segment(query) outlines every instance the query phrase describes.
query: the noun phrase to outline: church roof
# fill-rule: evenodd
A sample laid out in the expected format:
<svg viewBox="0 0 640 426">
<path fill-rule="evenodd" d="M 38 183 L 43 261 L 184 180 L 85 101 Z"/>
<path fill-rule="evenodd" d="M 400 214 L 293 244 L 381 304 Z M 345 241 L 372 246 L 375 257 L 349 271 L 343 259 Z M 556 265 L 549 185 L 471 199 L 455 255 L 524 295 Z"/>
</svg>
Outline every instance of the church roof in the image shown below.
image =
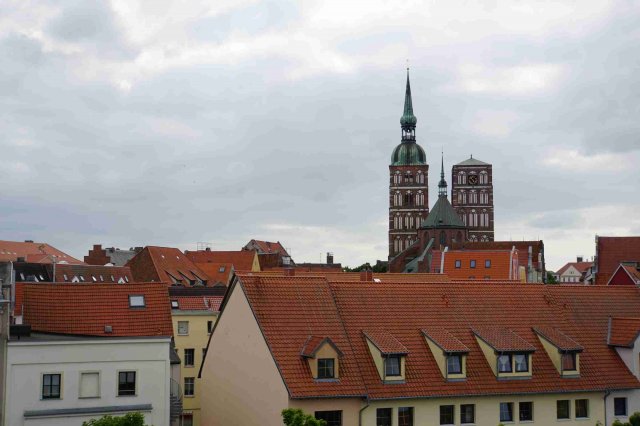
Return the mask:
<svg viewBox="0 0 640 426">
<path fill-rule="evenodd" d="M 450 203 L 446 196 L 439 196 L 438 200 L 431 210 L 427 218 L 423 222 L 421 226 L 423 228 L 462 228 L 466 227 Z"/>
<path fill-rule="evenodd" d="M 470 158 L 461 162 L 455 165 L 462 166 L 478 166 L 491 165 L 488 163 L 486 163 L 477 159 L 475 159 L 471 156 Z"/>
<path fill-rule="evenodd" d="M 426 154 L 421 146 L 414 142 L 403 142 L 394 149 L 391 158 L 391 166 L 408 165 L 426 165 Z"/>
<path fill-rule="evenodd" d="M 403 114 L 400 121 L 402 127 L 415 127 L 417 123 L 417 119 L 414 114 L 412 104 L 411 90 L 410 86 L 409 75 L 409 69 L 407 69 L 407 76 L 405 97 L 405 101 L 404 105 Z"/>
</svg>

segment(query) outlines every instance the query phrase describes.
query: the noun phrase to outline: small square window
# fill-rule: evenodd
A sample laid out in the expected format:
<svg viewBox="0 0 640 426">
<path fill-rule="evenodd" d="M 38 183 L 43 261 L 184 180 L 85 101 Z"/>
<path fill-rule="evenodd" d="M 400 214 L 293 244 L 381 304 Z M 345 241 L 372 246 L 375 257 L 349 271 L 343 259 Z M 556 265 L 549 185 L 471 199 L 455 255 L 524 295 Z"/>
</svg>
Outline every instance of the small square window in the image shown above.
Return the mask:
<svg viewBox="0 0 640 426">
<path fill-rule="evenodd" d="M 500 403 L 500 421 L 503 422 L 512 422 L 513 420 L 513 403 L 509 402 L 504 402 Z"/>
<path fill-rule="evenodd" d="M 144 295 L 129 295 L 129 306 L 132 307 L 145 307 L 145 300 Z"/>
<path fill-rule="evenodd" d="M 566 419 L 570 419 L 570 401 L 568 400 L 558 400 L 557 403 L 557 419 L 560 420 Z"/>
<path fill-rule="evenodd" d="M 455 260 L 455 268 L 459 269 L 460 267 L 461 269 L 461 260 Z"/>
<path fill-rule="evenodd" d="M 577 364 L 576 353 L 574 352 L 570 352 L 568 353 L 563 353 L 562 356 L 562 370 L 565 371 L 577 371 Z"/>
<path fill-rule="evenodd" d="M 575 417 L 578 418 L 588 418 L 589 416 L 589 401 L 586 399 L 579 399 L 575 400 Z"/>
<path fill-rule="evenodd" d="M 462 359 L 461 355 L 448 355 L 447 358 L 447 373 L 450 374 L 461 374 L 462 372 Z"/>
<path fill-rule="evenodd" d="M 171 308 L 174 309 L 178 309 L 179 307 L 178 301 L 176 300 L 172 300 L 171 303 Z"/>
<path fill-rule="evenodd" d="M 385 359 L 385 376 L 401 376 L 401 362 L 399 356 L 390 356 Z"/>
<path fill-rule="evenodd" d="M 470 268 L 476 268 L 476 260 L 470 260 Z"/>
<path fill-rule="evenodd" d="M 533 421 L 533 402 L 520 402 L 519 405 L 519 420 L 522 421 Z"/>
<path fill-rule="evenodd" d="M 527 372 L 529 371 L 528 362 L 528 355 L 526 354 L 515 354 L 514 356 L 515 370 L 517 372 Z"/>
<path fill-rule="evenodd" d="M 399 407 L 398 410 L 398 426 L 414 426 L 414 412 L 413 407 Z"/>
<path fill-rule="evenodd" d="M 193 348 L 189 348 L 184 350 L 184 363 L 185 367 L 193 367 L 194 365 L 195 350 Z"/>
<path fill-rule="evenodd" d="M 193 377 L 185 377 L 184 380 L 184 395 L 187 396 L 194 396 L 195 392 L 195 378 Z"/>
<path fill-rule="evenodd" d="M 317 377 L 320 379 L 330 379 L 335 377 L 335 370 L 334 372 L 335 360 L 332 358 L 326 358 L 322 359 L 318 359 L 317 369 L 318 367 Z"/>
<path fill-rule="evenodd" d="M 136 371 L 119 371 L 118 386 L 118 396 L 136 396 Z"/>
<path fill-rule="evenodd" d="M 460 406 L 461 424 L 471 424 L 475 423 L 475 405 L 473 404 L 463 404 Z"/>
<path fill-rule="evenodd" d="M 80 381 L 79 398 L 96 398 L 100 397 L 100 376 L 99 372 L 81 372 Z"/>
<path fill-rule="evenodd" d="M 619 398 L 614 398 L 614 415 L 619 416 L 627 416 L 627 398 L 625 397 L 617 397 Z"/>
<path fill-rule="evenodd" d="M 221 266 L 219 269 L 219 273 L 221 273 L 225 272 L 225 266 Z"/>
<path fill-rule="evenodd" d="M 501 373 L 508 373 L 512 372 L 512 359 L 510 354 L 503 354 L 498 357 L 498 371 Z"/>
<path fill-rule="evenodd" d="M 489 259 L 485 260 L 485 268 L 491 268 L 491 260 L 487 260 Z"/>
<path fill-rule="evenodd" d="M 188 335 L 189 333 L 189 322 L 187 321 L 178 321 L 178 327 L 177 325 L 178 331 L 178 335 Z"/>
<path fill-rule="evenodd" d="M 376 426 L 392 426 L 392 408 L 378 408 L 376 411 Z"/>
<path fill-rule="evenodd" d="M 455 425 L 455 405 L 441 405 L 440 408 L 440 425 Z"/>
<path fill-rule="evenodd" d="M 61 399 L 61 374 L 43 374 L 42 389 L 42 393 L 41 395 L 42 399 Z"/>
</svg>

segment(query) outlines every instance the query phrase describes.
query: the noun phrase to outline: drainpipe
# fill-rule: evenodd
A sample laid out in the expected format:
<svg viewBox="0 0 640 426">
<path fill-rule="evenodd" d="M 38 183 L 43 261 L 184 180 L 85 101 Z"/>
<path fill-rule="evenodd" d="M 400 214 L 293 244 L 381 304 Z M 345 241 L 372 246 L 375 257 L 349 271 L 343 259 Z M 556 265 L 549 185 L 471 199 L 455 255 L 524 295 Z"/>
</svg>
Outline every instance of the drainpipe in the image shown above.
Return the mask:
<svg viewBox="0 0 640 426">
<path fill-rule="evenodd" d="M 448 251 L 448 245 L 443 251 L 441 254 L 441 258 L 440 271 L 441 274 L 444 274 L 444 266 L 445 256 Z"/>
<path fill-rule="evenodd" d="M 608 425 L 607 420 L 607 406 L 606 404 L 607 398 L 611 393 L 612 392 L 608 389 L 605 389 L 604 398 L 604 424 L 605 426 Z"/>
<path fill-rule="evenodd" d="M 369 407 L 370 405 L 369 395 L 367 393 L 366 401 L 366 405 L 362 408 L 359 411 L 359 426 L 362 426 L 363 422 L 362 421 L 362 417 L 363 411 Z"/>
</svg>

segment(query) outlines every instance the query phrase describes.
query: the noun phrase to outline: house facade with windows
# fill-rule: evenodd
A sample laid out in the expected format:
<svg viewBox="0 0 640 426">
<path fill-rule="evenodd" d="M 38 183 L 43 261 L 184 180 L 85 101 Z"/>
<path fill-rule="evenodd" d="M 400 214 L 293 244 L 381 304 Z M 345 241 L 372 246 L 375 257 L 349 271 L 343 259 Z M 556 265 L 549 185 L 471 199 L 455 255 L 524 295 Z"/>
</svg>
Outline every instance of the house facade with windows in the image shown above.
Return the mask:
<svg viewBox="0 0 640 426">
<path fill-rule="evenodd" d="M 290 407 L 302 409 L 334 425 L 410 426 L 423 424 L 495 426 L 500 423 L 561 424 L 609 424 L 614 420 L 609 405 L 634 407 L 632 399 L 640 387 L 640 382 L 617 348 L 607 342 L 610 315 L 633 317 L 640 307 L 640 295 L 634 287 L 545 286 L 475 281 L 439 283 L 395 281 L 376 282 L 364 276 L 362 281 L 330 281 L 322 277 L 282 277 L 239 274 L 226 295 L 200 373 L 203 380 L 202 424 L 281 425 L 280 410 Z"/>
<path fill-rule="evenodd" d="M 179 399 L 177 387 L 172 385 L 170 352 L 172 331 L 169 304 L 166 288 L 151 284 L 131 284 L 126 286 L 114 284 L 27 284 L 24 289 L 23 324 L 11 327 L 4 356 L 6 371 L 4 386 L 7 390 L 2 411 L 5 425 L 63 425 L 76 424 L 108 414 L 119 415 L 129 412 L 142 412 L 147 424 L 170 424 L 172 398 Z"/>
<path fill-rule="evenodd" d="M 209 336 L 217 317 L 224 293 L 215 288 L 189 289 L 180 289 L 170 288 L 169 302 L 171 306 L 171 310 L 175 348 L 181 360 L 181 383 L 183 394 L 183 409 L 181 426 L 201 426 L 201 381 L 198 377 L 198 371 L 204 358 Z"/>
<path fill-rule="evenodd" d="M 592 262 L 586 262 L 580 257 L 578 257 L 576 262 L 570 262 L 566 264 L 555 273 L 557 281 L 561 284 L 572 283 L 574 284 L 579 283 L 587 283 L 587 276 L 594 263 Z"/>
</svg>

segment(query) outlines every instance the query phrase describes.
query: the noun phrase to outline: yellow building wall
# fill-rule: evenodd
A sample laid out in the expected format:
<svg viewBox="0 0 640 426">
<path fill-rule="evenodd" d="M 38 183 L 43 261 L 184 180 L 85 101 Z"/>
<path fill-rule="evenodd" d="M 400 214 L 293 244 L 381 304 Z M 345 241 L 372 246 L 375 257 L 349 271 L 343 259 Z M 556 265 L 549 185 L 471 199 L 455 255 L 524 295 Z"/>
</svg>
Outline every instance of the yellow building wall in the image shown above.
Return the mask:
<svg viewBox="0 0 640 426">
<path fill-rule="evenodd" d="M 260 266 L 259 259 L 257 252 L 254 252 L 254 258 L 253 260 L 251 272 L 260 272 L 261 270 Z"/>
<path fill-rule="evenodd" d="M 553 364 L 557 370 L 559 374 L 562 373 L 562 376 L 565 377 L 578 376 L 580 373 L 580 354 L 576 352 L 576 371 L 572 371 L 562 372 L 562 356 L 557 347 L 550 342 L 542 336 L 538 335 L 538 337 L 545 350 L 549 356 Z"/>
<path fill-rule="evenodd" d="M 172 310 L 172 317 L 175 345 L 179 356 L 181 360 L 181 381 L 180 386 L 184 394 L 184 377 L 195 377 L 194 397 L 183 396 L 183 412 L 193 414 L 193 422 L 194 426 L 201 426 L 201 396 L 202 390 L 201 379 L 198 379 L 198 372 L 203 359 L 203 351 L 207 346 L 209 337 L 207 321 L 213 321 L 214 325 L 217 317 L 217 312 L 205 311 L 188 311 Z M 184 366 L 184 355 L 187 348 L 194 348 L 194 367 L 188 367 Z M 178 321 L 189 321 L 189 335 L 178 335 Z"/>
<path fill-rule="evenodd" d="M 315 411 L 327 411 L 342 410 L 342 422 L 343 426 L 358 426 L 359 410 L 364 406 L 361 398 L 344 398 L 342 399 L 332 399 L 294 400 L 289 399 L 289 408 L 299 408 L 306 412 L 307 414 L 314 415 Z M 375 418 L 374 422 L 370 425 L 375 426 Z"/>
</svg>

